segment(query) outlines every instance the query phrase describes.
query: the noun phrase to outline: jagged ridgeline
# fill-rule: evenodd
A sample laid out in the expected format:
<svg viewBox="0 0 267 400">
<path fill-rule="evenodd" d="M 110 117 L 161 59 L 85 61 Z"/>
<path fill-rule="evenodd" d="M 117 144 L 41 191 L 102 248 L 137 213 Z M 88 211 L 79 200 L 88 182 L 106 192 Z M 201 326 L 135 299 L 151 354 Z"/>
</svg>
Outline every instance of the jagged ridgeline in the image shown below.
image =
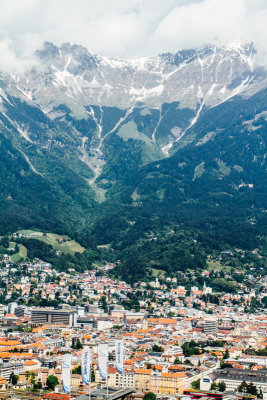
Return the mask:
<svg viewBox="0 0 267 400">
<path fill-rule="evenodd" d="M 117 60 L 94 55 L 81 46 L 65 44 L 58 48 L 50 43 L 45 43 L 44 48 L 36 53 L 40 63 L 26 72 L 17 76 L 4 74 L 0 75 L 0 194 L 0 235 L 24 228 L 34 228 L 72 235 L 85 232 L 98 245 L 110 245 L 118 257 L 129 260 L 131 254 L 139 259 L 141 275 L 146 266 L 170 270 L 171 259 L 175 260 L 173 269 L 178 268 L 183 264 L 190 268 L 203 267 L 206 261 L 209 247 L 237 246 L 251 248 L 260 246 L 266 231 L 266 70 L 256 65 L 254 45 L 231 45 L 219 48 L 208 47 L 134 60 Z M 191 254 L 196 252 L 193 262 Z"/>
</svg>

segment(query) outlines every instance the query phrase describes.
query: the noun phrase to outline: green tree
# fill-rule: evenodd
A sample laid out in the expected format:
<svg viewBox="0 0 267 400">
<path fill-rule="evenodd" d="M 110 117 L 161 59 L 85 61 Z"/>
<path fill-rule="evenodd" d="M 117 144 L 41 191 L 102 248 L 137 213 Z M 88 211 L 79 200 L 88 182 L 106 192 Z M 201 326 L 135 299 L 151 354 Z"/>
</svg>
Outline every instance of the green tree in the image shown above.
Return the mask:
<svg viewBox="0 0 267 400">
<path fill-rule="evenodd" d="M 79 366 L 73 369 L 72 372 L 73 374 L 77 374 L 81 375 L 81 365 L 79 365 Z"/>
<path fill-rule="evenodd" d="M 183 350 L 183 353 L 185 357 L 190 357 L 192 355 L 200 355 L 199 344 L 194 341 L 189 341 L 191 342 L 186 342 L 181 346 Z"/>
<path fill-rule="evenodd" d="M 26 384 L 30 383 L 29 382 L 30 375 L 30 371 L 27 370 L 26 373 Z"/>
<path fill-rule="evenodd" d="M 32 386 L 34 386 L 34 385 L 36 382 L 36 373 L 32 372 L 31 371 L 31 375 L 29 376 L 31 376 L 31 380 L 30 381 Z"/>
<path fill-rule="evenodd" d="M 248 384 L 247 387 L 247 393 L 249 393 L 249 394 L 257 396 L 258 394 L 257 388 L 252 382 Z"/>
<path fill-rule="evenodd" d="M 212 382 L 211 386 L 211 390 L 215 390 L 214 391 L 218 390 L 218 384 L 217 386 L 216 382 Z"/>
<path fill-rule="evenodd" d="M 19 376 L 13 373 L 10 375 L 10 381 L 12 385 L 16 385 L 19 379 Z"/>
<path fill-rule="evenodd" d="M 91 369 L 91 382 L 95 382 L 95 374 L 93 369 Z"/>
<path fill-rule="evenodd" d="M 54 390 L 56 386 L 59 382 L 57 377 L 54 375 L 50 375 L 47 377 L 47 381 L 46 383 L 48 388 L 54 391 Z"/>
<path fill-rule="evenodd" d="M 229 357 L 229 351 L 227 348 L 223 356 L 223 359 L 228 359 Z"/>
<path fill-rule="evenodd" d="M 164 350 L 162 347 L 156 344 L 154 346 L 153 344 L 152 351 L 155 352 L 163 352 Z"/>
<path fill-rule="evenodd" d="M 74 338 L 72 338 L 72 343 L 71 347 L 74 349 L 79 350 L 83 348 L 83 346 L 80 340 L 78 338 L 77 340 Z"/>
<path fill-rule="evenodd" d="M 107 300 L 106 296 L 102 296 L 100 300 L 100 306 L 104 311 L 106 313 L 108 312 L 107 301 Z"/>
<path fill-rule="evenodd" d="M 247 393 L 247 383 L 244 381 L 238 386 L 237 391 L 243 393 Z"/>
<path fill-rule="evenodd" d="M 191 385 L 193 389 L 200 389 L 200 379 L 198 379 L 194 381 L 191 383 Z"/>
<path fill-rule="evenodd" d="M 144 395 L 143 400 L 156 400 L 157 397 L 155 393 L 151 392 L 149 392 Z"/>
<path fill-rule="evenodd" d="M 41 382 L 36 382 L 38 383 L 34 383 L 33 388 L 34 392 L 35 391 L 42 389 L 42 385 Z"/>
<path fill-rule="evenodd" d="M 118 330 L 122 328 L 122 325 L 115 325 L 117 324 L 113 325 L 112 329 Z"/>
<path fill-rule="evenodd" d="M 222 363 L 221 366 L 222 369 L 231 368 L 233 368 L 233 365 L 229 363 Z"/>
<path fill-rule="evenodd" d="M 220 392 L 224 392 L 226 389 L 226 385 L 224 381 L 220 381 L 218 384 L 218 389 Z"/>
<path fill-rule="evenodd" d="M 184 364 L 193 366 L 193 365 L 191 361 L 187 359 L 188 360 L 185 360 Z"/>
</svg>

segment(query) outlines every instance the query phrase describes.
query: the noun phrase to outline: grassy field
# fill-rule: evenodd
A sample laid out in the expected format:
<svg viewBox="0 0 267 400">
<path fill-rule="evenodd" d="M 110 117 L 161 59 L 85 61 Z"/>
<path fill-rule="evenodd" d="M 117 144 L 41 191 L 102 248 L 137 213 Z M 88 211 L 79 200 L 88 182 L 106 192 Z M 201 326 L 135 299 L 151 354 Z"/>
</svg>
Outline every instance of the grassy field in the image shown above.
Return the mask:
<svg viewBox="0 0 267 400">
<path fill-rule="evenodd" d="M 211 261 L 207 261 L 208 268 L 206 268 L 210 271 L 218 270 L 220 271 L 222 270 L 226 272 L 230 272 L 231 268 L 230 266 L 221 264 L 220 261 L 209 260 Z"/>
<path fill-rule="evenodd" d="M 43 233 L 38 231 L 32 230 L 21 230 L 17 232 L 19 232 L 19 233 L 27 235 L 32 234 L 37 234 L 35 235 L 39 234 L 37 235 L 43 235 Z"/>
<path fill-rule="evenodd" d="M 154 277 L 160 277 L 164 278 L 166 273 L 164 270 L 156 269 L 155 268 L 151 268 L 153 278 Z"/>
<path fill-rule="evenodd" d="M 20 244 L 19 245 L 19 252 L 15 254 L 14 253 L 11 257 L 11 259 L 13 262 L 17 262 L 20 258 L 26 259 L 27 255 L 27 251 L 26 247 Z"/>
<path fill-rule="evenodd" d="M 60 251 L 63 253 L 73 254 L 76 252 L 83 253 L 85 249 L 80 244 L 75 241 L 70 239 L 69 237 L 65 235 L 61 235 L 50 233 L 42 234 L 44 233 L 36 231 L 28 230 L 27 230 L 18 231 L 22 234 L 25 234 L 27 238 L 33 238 L 44 242 L 51 245 L 56 251 Z M 64 239 L 64 243 L 59 243 L 57 239 L 60 238 Z M 28 235 L 33 235 L 31 236 L 27 236 Z"/>
<path fill-rule="evenodd" d="M 103 248 L 101 249 L 110 249 L 111 245 L 112 244 L 106 244 L 104 245 L 98 245 L 97 248 L 99 249 Z"/>
</svg>

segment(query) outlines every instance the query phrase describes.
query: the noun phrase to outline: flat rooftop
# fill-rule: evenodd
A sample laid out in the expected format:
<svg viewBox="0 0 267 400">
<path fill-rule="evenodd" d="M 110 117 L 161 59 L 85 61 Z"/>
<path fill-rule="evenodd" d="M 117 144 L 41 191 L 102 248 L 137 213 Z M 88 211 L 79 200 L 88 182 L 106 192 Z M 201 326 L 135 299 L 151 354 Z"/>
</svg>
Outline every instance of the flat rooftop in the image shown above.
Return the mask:
<svg viewBox="0 0 267 400">
<path fill-rule="evenodd" d="M 77 313 L 77 311 L 76 310 L 68 309 L 60 309 L 42 308 L 35 308 L 37 309 L 32 309 L 32 313 L 55 313 L 66 314 Z"/>
<path fill-rule="evenodd" d="M 226 368 L 228 369 L 223 369 L 215 371 L 214 370 L 213 376 L 217 379 L 223 379 L 221 380 L 227 379 L 240 381 L 239 380 L 250 382 L 260 382 L 267 383 L 267 371 L 266 369 L 251 371 L 253 370 L 244 369 Z"/>
<path fill-rule="evenodd" d="M 132 393 L 135 391 L 133 388 L 125 388 L 119 389 L 109 388 L 108 391 L 108 399 L 111 400 L 115 400 L 123 398 Z M 93 390 L 91 393 L 91 398 L 95 400 L 100 400 L 107 399 L 107 390 L 105 386 L 104 388 Z M 84 394 L 76 398 L 76 400 L 88 400 L 88 394 Z"/>
</svg>

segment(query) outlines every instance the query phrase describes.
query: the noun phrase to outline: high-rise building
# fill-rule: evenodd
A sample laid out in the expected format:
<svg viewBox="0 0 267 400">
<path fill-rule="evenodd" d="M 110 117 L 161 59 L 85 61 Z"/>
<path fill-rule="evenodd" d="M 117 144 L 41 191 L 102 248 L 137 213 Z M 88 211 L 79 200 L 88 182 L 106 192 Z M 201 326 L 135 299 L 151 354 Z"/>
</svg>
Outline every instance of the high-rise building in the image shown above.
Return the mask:
<svg viewBox="0 0 267 400">
<path fill-rule="evenodd" d="M 15 309 L 15 310 L 14 314 L 18 317 L 23 317 L 30 316 L 30 311 L 28 307 L 21 305 L 22 306 L 17 306 Z"/>
<path fill-rule="evenodd" d="M 0 364 L 0 377 L 4 378 L 8 380 L 9 379 L 11 374 L 18 374 L 18 375 L 25 370 L 25 367 L 23 363 L 4 363 Z"/>
<path fill-rule="evenodd" d="M 42 308 L 34 308 L 36 309 L 32 309 L 31 322 L 32 325 L 36 326 L 46 324 L 65 324 L 71 326 L 76 326 L 77 322 L 77 310 L 67 309 L 62 309 Z"/>
<path fill-rule="evenodd" d="M 8 313 L 13 314 L 15 314 L 15 310 L 17 306 L 18 308 L 18 303 L 14 302 L 12 302 L 8 304 Z"/>
<path fill-rule="evenodd" d="M 206 317 L 204 321 L 204 332 L 208 334 L 208 333 L 212 334 L 216 334 L 218 331 L 218 322 L 217 318 L 210 316 L 212 317 Z"/>
</svg>

